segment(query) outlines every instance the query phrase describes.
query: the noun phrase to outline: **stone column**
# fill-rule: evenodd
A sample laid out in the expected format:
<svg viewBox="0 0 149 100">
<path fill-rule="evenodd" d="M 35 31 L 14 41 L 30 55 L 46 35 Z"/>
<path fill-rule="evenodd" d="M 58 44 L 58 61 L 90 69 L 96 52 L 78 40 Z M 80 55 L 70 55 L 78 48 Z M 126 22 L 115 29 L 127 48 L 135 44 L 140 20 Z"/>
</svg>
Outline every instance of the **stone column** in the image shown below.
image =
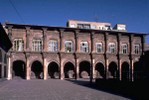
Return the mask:
<svg viewBox="0 0 149 100">
<path fill-rule="evenodd" d="M 44 80 L 47 80 L 47 61 L 45 57 L 43 63 L 44 61 L 43 66 L 44 64 L 43 68 L 44 66 L 44 72 L 43 70 L 44 76 Z"/>
<path fill-rule="evenodd" d="M 133 39 L 134 35 L 132 34 L 131 33 L 129 41 L 130 43 L 130 62 L 129 75 L 129 80 L 132 81 L 134 80 L 133 75 Z"/>
<path fill-rule="evenodd" d="M 108 69 L 109 63 L 109 59 L 108 61 L 107 57 L 105 62 L 106 62 L 105 66 L 106 64 L 105 68 L 106 66 L 106 79 L 110 78 L 109 77 L 109 67 Z"/>
<path fill-rule="evenodd" d="M 121 68 L 122 64 L 121 63 L 121 59 L 119 59 L 119 79 L 121 82 L 122 78 L 122 72 Z"/>
<path fill-rule="evenodd" d="M 28 54 L 26 54 L 26 80 L 30 80 L 31 75 L 31 71 L 30 60 L 29 59 L 30 55 Z"/>
<path fill-rule="evenodd" d="M 132 58 L 131 63 L 130 71 L 129 78 L 130 81 L 134 81 L 134 62 Z"/>
<path fill-rule="evenodd" d="M 11 58 L 11 54 L 9 54 L 8 59 L 8 75 L 7 79 L 10 80 L 12 79 L 12 70 L 11 66 L 12 68 Z"/>
<path fill-rule="evenodd" d="M 104 35 L 105 45 L 105 54 L 104 52 L 105 60 L 105 78 L 108 79 L 109 75 L 108 67 L 109 63 L 108 56 L 108 37 L 109 33 L 105 33 Z"/>
<path fill-rule="evenodd" d="M 121 76 L 121 36 L 120 32 L 117 36 L 117 42 L 118 46 L 117 44 L 118 50 L 117 48 L 118 58 L 118 66 L 119 74 L 118 72 L 119 76 L 118 75 L 120 81 L 122 77 Z"/>
<path fill-rule="evenodd" d="M 76 59 L 76 79 L 80 78 L 79 75 L 79 61 L 80 60 Z"/>
<path fill-rule="evenodd" d="M 64 71 L 63 62 L 61 60 L 60 67 L 60 79 L 63 80 L 64 80 Z"/>
</svg>

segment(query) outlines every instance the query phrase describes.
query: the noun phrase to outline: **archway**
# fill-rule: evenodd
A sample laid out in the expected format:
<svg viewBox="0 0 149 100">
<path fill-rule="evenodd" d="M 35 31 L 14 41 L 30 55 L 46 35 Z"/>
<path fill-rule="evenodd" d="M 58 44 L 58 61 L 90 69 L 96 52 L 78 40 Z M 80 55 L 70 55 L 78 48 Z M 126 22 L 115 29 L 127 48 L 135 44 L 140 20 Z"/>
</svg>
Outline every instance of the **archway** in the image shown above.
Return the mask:
<svg viewBox="0 0 149 100">
<path fill-rule="evenodd" d="M 95 78 L 104 78 L 105 74 L 104 76 L 104 65 L 103 64 L 99 62 L 100 63 L 97 63 L 95 67 L 95 71 L 96 75 Z"/>
<path fill-rule="evenodd" d="M 32 64 L 31 69 L 31 78 L 42 79 L 43 79 L 43 68 L 42 64 L 38 61 L 34 61 Z"/>
<path fill-rule="evenodd" d="M 122 73 L 121 78 L 122 76 L 122 81 L 129 81 L 129 64 L 126 62 L 125 61 L 122 65 L 122 70 L 121 68 Z"/>
<path fill-rule="evenodd" d="M 16 61 L 14 61 L 13 64 L 13 72 L 12 73 L 13 77 L 20 77 L 24 79 L 25 79 L 26 73 L 26 67 L 24 62 L 20 60 Z"/>
<path fill-rule="evenodd" d="M 74 78 L 75 74 L 74 66 L 71 62 L 67 62 L 64 67 L 64 70 L 65 78 Z"/>
<path fill-rule="evenodd" d="M 82 78 L 89 78 L 90 74 L 90 63 L 87 61 L 82 61 L 79 66 L 79 77 Z"/>
<path fill-rule="evenodd" d="M 140 80 L 142 77 L 142 72 L 143 68 L 142 70 L 140 62 L 135 62 L 134 65 L 134 75 L 133 73 L 134 80 Z"/>
<path fill-rule="evenodd" d="M 51 78 L 59 78 L 59 67 L 57 63 L 53 62 L 51 62 L 48 66 L 48 77 Z"/>
<path fill-rule="evenodd" d="M 111 62 L 109 65 L 109 71 L 108 69 L 109 73 L 108 77 L 112 79 L 114 79 L 118 78 L 118 77 L 117 64 L 115 62 Z"/>
</svg>

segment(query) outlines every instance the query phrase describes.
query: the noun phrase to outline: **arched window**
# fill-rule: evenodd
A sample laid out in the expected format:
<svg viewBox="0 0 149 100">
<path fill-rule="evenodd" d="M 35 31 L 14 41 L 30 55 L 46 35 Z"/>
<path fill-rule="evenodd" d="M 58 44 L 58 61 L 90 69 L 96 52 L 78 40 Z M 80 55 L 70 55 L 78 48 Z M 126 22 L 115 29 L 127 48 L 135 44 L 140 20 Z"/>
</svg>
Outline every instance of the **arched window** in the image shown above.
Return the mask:
<svg viewBox="0 0 149 100">
<path fill-rule="evenodd" d="M 127 54 L 128 52 L 128 45 L 125 43 L 124 43 L 121 45 L 122 49 L 122 54 Z"/>
<path fill-rule="evenodd" d="M 109 53 L 115 53 L 116 51 L 116 46 L 114 42 L 110 43 L 109 42 L 108 47 Z"/>
<path fill-rule="evenodd" d="M 23 51 L 24 49 L 24 43 L 23 39 L 15 39 L 13 43 L 13 50 L 16 51 Z"/>
<path fill-rule="evenodd" d="M 102 53 L 103 51 L 103 47 L 102 43 L 96 43 L 96 52 L 98 53 Z"/>
<path fill-rule="evenodd" d="M 42 43 L 41 39 L 33 39 L 32 44 L 32 51 L 42 51 Z"/>
<path fill-rule="evenodd" d="M 86 42 L 81 42 L 80 47 L 80 52 L 86 53 L 87 51 L 88 53 L 88 42 L 84 41 Z"/>
<path fill-rule="evenodd" d="M 135 54 L 139 54 L 140 52 L 140 44 L 134 44 L 134 52 Z"/>
<path fill-rule="evenodd" d="M 71 41 L 65 41 L 65 52 L 73 52 L 74 51 L 73 48 L 73 42 Z"/>
<path fill-rule="evenodd" d="M 50 52 L 57 52 L 58 50 L 58 41 L 56 40 L 50 40 L 49 43 L 48 48 Z"/>
</svg>

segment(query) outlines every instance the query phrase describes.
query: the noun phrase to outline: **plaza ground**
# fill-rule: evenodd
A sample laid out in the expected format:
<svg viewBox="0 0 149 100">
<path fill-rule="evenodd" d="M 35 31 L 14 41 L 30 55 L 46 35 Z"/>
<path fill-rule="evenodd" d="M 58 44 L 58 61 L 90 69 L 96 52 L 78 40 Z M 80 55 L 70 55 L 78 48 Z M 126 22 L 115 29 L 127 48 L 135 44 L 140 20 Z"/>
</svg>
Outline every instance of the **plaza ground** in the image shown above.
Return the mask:
<svg viewBox="0 0 149 100">
<path fill-rule="evenodd" d="M 77 80 L 79 81 L 71 80 L 66 80 L 50 79 L 45 81 L 43 80 L 29 80 L 29 81 L 21 79 L 13 79 L 15 80 L 7 81 L 1 81 L 0 84 L 0 100 L 130 100 L 130 99 L 125 97 L 113 94 L 96 89 L 94 89 L 94 82 L 93 85 L 90 85 L 89 81 L 83 80 Z"/>
</svg>

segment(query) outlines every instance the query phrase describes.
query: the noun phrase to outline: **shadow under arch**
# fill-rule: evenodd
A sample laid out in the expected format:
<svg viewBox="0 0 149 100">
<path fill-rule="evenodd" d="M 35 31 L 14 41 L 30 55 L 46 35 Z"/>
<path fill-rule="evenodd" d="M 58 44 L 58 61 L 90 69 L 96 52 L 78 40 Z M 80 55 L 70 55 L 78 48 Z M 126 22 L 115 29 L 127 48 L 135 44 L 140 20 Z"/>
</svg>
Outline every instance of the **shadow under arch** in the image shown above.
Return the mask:
<svg viewBox="0 0 149 100">
<path fill-rule="evenodd" d="M 69 62 L 67 62 L 66 64 L 65 62 L 64 69 L 64 74 L 65 78 L 75 78 L 75 68 L 73 63 Z"/>
<path fill-rule="evenodd" d="M 122 78 L 121 76 L 122 80 L 123 81 L 129 81 L 129 72 L 130 74 L 129 67 L 129 63 L 128 62 L 124 62 L 123 61 L 121 70 L 122 72 Z"/>
<path fill-rule="evenodd" d="M 16 77 L 22 77 L 20 78 L 25 79 L 26 73 L 26 66 L 24 61 L 20 60 L 17 60 L 13 62 L 13 67 L 12 74 L 13 78 Z"/>
<path fill-rule="evenodd" d="M 108 78 L 111 79 L 118 79 L 118 71 L 117 68 L 118 70 L 116 62 L 111 62 L 108 67 Z"/>
<path fill-rule="evenodd" d="M 95 66 L 95 71 L 96 75 L 95 73 L 95 78 L 98 78 L 103 79 L 105 76 L 105 72 L 104 65 L 100 62 L 98 62 Z"/>
<path fill-rule="evenodd" d="M 90 76 L 90 62 L 88 61 L 81 61 L 79 65 L 79 77 L 82 78 L 89 78 Z"/>
<path fill-rule="evenodd" d="M 35 79 L 43 79 L 43 66 L 40 61 L 37 60 L 33 62 L 31 66 L 31 78 L 33 79 L 37 78 Z"/>
<path fill-rule="evenodd" d="M 132 71 L 134 71 L 133 75 L 134 81 L 137 81 L 141 79 L 142 78 L 143 70 L 140 62 L 134 62 L 134 70 Z"/>
<path fill-rule="evenodd" d="M 60 72 L 59 65 L 55 62 L 53 61 L 49 63 L 48 68 L 48 78 L 60 78 Z"/>
</svg>

